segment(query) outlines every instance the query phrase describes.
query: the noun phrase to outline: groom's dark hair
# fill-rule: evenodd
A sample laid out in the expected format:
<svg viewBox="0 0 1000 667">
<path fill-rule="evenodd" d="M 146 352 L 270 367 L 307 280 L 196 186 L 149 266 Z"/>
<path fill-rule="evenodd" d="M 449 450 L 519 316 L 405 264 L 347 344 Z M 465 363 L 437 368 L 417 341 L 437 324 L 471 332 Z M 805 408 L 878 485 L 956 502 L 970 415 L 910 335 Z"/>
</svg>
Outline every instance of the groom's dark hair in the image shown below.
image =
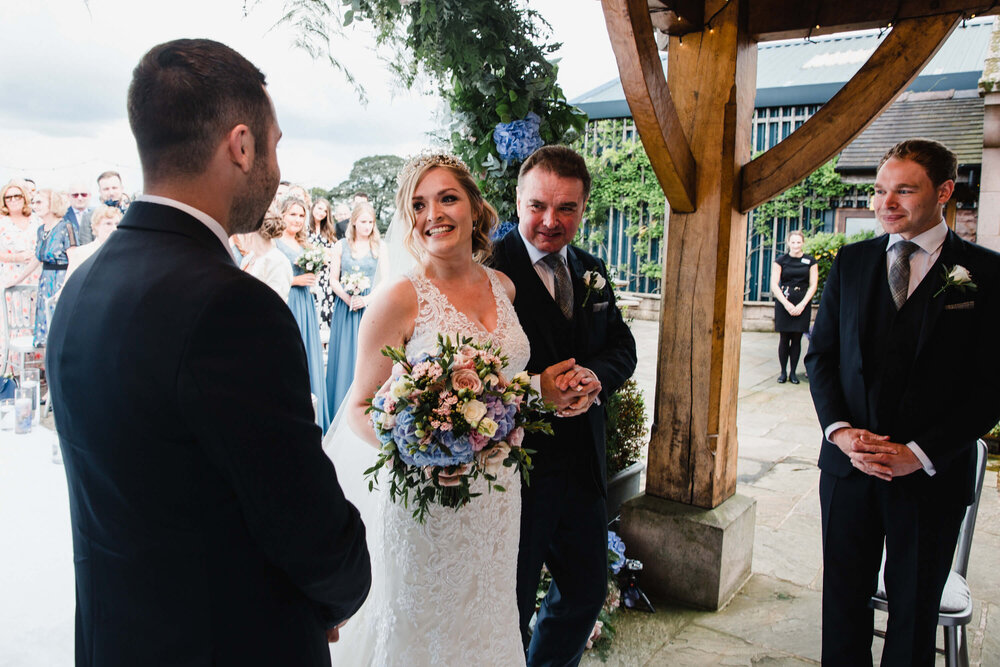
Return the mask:
<svg viewBox="0 0 1000 667">
<path fill-rule="evenodd" d="M 891 158 L 913 161 L 922 166 L 935 188 L 948 180 L 957 181 L 957 157 L 950 149 L 940 142 L 928 139 L 916 138 L 903 141 L 890 148 L 881 159 L 878 166 L 879 170 Z"/>
<path fill-rule="evenodd" d="M 246 124 L 255 138 L 255 153 L 262 154 L 266 151 L 266 138 L 273 116 L 270 102 L 264 89 L 265 75 L 244 57 L 226 45 L 207 39 L 179 39 L 155 46 L 145 54 L 134 70 L 128 93 L 128 117 L 136 142 L 145 178 L 149 180 L 178 175 L 192 175 L 202 173 L 224 136 L 238 124 Z"/>
<path fill-rule="evenodd" d="M 522 163 L 518 177 L 518 187 L 521 186 L 524 176 L 533 169 L 541 169 L 552 173 L 559 177 L 577 179 L 583 183 L 584 199 L 589 197 L 591 185 L 591 178 L 584 159 L 579 153 L 563 145 L 548 145 L 538 149 L 533 153 Z"/>
</svg>

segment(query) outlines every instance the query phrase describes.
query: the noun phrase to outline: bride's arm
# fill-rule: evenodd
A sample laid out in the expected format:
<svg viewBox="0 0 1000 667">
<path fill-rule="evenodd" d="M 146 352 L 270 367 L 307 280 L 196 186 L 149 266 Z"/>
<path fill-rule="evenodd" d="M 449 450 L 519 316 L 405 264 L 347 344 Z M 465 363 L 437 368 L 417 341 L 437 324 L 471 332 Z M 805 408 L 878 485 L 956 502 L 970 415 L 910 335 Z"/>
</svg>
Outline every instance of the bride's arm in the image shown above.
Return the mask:
<svg viewBox="0 0 1000 667">
<path fill-rule="evenodd" d="M 365 311 L 360 324 L 354 381 L 350 393 L 345 401 L 348 411 L 346 417 L 353 431 L 374 447 L 381 447 L 365 413 L 368 402 L 391 374 L 392 361 L 380 352 L 386 346 L 401 347 L 412 335 L 418 310 L 417 297 L 411 282 L 405 277 L 397 280 L 380 291 L 380 295 Z"/>
</svg>

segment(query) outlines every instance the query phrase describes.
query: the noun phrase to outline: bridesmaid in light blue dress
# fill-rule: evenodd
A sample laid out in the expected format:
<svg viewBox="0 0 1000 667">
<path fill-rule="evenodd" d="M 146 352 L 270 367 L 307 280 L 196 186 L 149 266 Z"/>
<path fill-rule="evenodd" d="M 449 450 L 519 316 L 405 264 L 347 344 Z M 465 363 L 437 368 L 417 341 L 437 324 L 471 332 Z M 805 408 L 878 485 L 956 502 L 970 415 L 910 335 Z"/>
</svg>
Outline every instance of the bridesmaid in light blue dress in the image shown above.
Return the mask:
<svg viewBox="0 0 1000 667">
<path fill-rule="evenodd" d="M 380 236 L 375 223 L 375 211 L 368 202 L 360 202 L 353 210 L 343 239 L 338 242 L 333 251 L 333 260 L 330 266 L 330 284 L 336 297 L 331 319 L 326 378 L 326 388 L 329 414 L 332 421 L 354 378 L 359 325 L 374 284 L 381 246 Z M 352 279 L 360 276 L 368 280 L 368 288 L 360 290 L 351 290 Z"/>
<path fill-rule="evenodd" d="M 320 338 L 316 304 L 310 288 L 317 283 L 317 275 L 305 272 L 295 262 L 309 246 L 305 239 L 306 204 L 293 196 L 283 200 L 280 210 L 285 227 L 281 237 L 276 242 L 276 247 L 285 255 L 292 266 L 293 278 L 288 300 L 288 305 L 300 329 L 307 356 L 311 392 L 317 397 L 317 422 L 325 432 L 330 425 L 323 372 L 322 344 Z"/>
</svg>

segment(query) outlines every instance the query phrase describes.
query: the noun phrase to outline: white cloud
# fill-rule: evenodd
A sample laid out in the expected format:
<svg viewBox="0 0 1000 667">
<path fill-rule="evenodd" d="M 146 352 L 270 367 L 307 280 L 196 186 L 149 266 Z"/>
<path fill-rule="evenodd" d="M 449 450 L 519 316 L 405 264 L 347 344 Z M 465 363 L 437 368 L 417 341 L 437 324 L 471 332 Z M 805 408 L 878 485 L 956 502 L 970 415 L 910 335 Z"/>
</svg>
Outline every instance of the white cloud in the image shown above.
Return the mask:
<svg viewBox="0 0 1000 667">
<path fill-rule="evenodd" d="M 246 0 L 247 16 L 242 0 L 173 0 L 168 3 L 149 0 L 43 0 L 10 4 L 4 11 L 4 40 L 0 41 L 0 180 L 28 175 L 42 184 L 65 188 L 75 178 L 91 180 L 108 167 L 121 171 L 130 192 L 141 189 L 139 162 L 126 119 L 125 100 L 131 71 L 143 53 L 157 43 L 180 37 L 207 37 L 224 42 L 244 54 L 266 74 L 284 134 L 278 153 L 284 176 L 308 186 L 328 187 L 345 179 L 354 161 L 367 155 L 390 153 L 405 156 L 432 142 L 425 134 L 436 129 L 435 115 L 441 104 L 425 85 L 405 92 L 372 50 L 372 38 L 362 30 L 347 30 L 347 38 L 335 41 L 334 51 L 368 91 L 369 105 L 363 106 L 342 74 L 326 63 L 315 61 L 293 45 L 294 35 L 288 27 L 274 27 L 283 5 L 279 0 Z M 553 41 L 562 41 L 560 80 L 570 99 L 618 75 L 598 1 L 533 0 L 530 4 L 553 24 Z"/>
</svg>

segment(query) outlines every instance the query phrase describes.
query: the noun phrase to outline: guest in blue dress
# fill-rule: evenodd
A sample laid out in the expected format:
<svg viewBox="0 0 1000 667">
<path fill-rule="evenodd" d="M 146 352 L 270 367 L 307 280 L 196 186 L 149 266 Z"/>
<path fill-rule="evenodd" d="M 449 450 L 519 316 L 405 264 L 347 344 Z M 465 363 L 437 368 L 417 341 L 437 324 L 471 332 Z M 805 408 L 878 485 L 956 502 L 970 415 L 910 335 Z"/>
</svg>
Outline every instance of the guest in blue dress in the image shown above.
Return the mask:
<svg viewBox="0 0 1000 667">
<path fill-rule="evenodd" d="M 325 432 L 330 423 L 327 406 L 323 369 L 322 344 L 320 338 L 316 305 L 311 289 L 317 282 L 317 275 L 306 272 L 295 263 L 303 252 L 311 247 L 306 240 L 306 203 L 295 197 L 287 197 L 281 202 L 280 211 L 285 227 L 281 237 L 276 242 L 276 246 L 286 257 L 292 266 L 293 274 L 288 304 L 300 329 L 307 356 L 311 392 L 317 398 L 316 411 L 317 422 Z"/>
<path fill-rule="evenodd" d="M 54 307 L 51 299 L 59 290 L 64 282 L 68 265 L 67 249 L 77 245 L 77 233 L 74 225 L 69 219 L 62 219 L 69 207 L 69 198 L 65 193 L 48 189 L 43 189 L 36 192 L 31 202 L 34 213 L 42 219 L 43 224 L 38 227 L 34 259 L 28 265 L 8 286 L 19 284 L 41 265 L 42 269 L 38 282 L 33 345 L 42 348 L 46 343 L 49 318 Z"/>
<path fill-rule="evenodd" d="M 380 235 L 376 226 L 374 209 L 367 201 L 361 201 L 353 210 L 346 229 L 345 238 L 336 243 L 330 268 L 330 283 L 336 298 L 331 319 L 331 332 L 328 348 L 328 359 L 326 377 L 326 388 L 329 412 L 332 420 L 345 397 L 354 378 L 359 325 L 374 284 L 381 247 Z"/>
</svg>

